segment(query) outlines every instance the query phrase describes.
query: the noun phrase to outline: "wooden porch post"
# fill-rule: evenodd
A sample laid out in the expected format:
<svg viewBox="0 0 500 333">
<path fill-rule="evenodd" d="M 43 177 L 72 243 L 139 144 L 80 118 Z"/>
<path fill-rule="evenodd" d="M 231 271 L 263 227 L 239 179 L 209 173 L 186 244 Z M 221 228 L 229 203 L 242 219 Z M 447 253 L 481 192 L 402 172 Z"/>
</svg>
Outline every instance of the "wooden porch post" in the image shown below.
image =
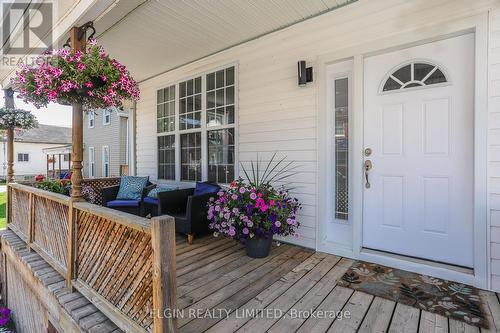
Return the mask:
<svg viewBox="0 0 500 333">
<path fill-rule="evenodd" d="M 77 199 L 82 198 L 81 188 L 82 178 L 83 142 L 83 108 L 81 103 L 73 103 L 72 108 L 72 170 L 71 183 L 72 189 L 71 197 Z M 77 27 L 73 27 L 70 32 L 71 46 L 72 50 L 79 51 L 83 51 L 85 48 L 86 38 L 86 34 Z"/>
<path fill-rule="evenodd" d="M 58 157 L 58 170 L 59 168 L 58 172 L 59 176 L 58 177 L 60 180 L 61 176 L 61 155 L 59 152 Z"/>
<path fill-rule="evenodd" d="M 153 332 L 158 333 L 177 332 L 177 319 L 174 312 L 177 310 L 176 281 L 176 251 L 175 228 L 175 221 L 173 217 L 164 215 L 165 216 L 155 217 L 151 220 L 151 237 L 153 253 L 153 326 Z"/>
<path fill-rule="evenodd" d="M 14 182 L 14 170 L 13 166 L 14 162 L 14 129 L 10 127 L 7 131 L 7 183 Z M 7 88 L 9 89 L 4 90 L 5 102 L 5 107 L 13 109 L 14 107 L 14 97 L 13 99 L 14 92 L 11 88 Z"/>
<path fill-rule="evenodd" d="M 55 179 L 56 179 L 56 175 L 55 170 L 56 172 L 55 165 L 55 154 L 52 154 L 52 178 Z"/>
</svg>

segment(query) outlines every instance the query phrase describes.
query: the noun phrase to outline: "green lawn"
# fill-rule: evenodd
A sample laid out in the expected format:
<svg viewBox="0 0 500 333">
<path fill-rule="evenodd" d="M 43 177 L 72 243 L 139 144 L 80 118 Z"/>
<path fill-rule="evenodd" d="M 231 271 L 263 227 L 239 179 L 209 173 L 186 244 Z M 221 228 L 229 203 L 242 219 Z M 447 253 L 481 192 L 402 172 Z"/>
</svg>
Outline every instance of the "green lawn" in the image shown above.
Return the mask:
<svg viewBox="0 0 500 333">
<path fill-rule="evenodd" d="M 6 192 L 2 193 L 0 193 L 0 229 L 2 229 L 6 228 Z"/>
</svg>

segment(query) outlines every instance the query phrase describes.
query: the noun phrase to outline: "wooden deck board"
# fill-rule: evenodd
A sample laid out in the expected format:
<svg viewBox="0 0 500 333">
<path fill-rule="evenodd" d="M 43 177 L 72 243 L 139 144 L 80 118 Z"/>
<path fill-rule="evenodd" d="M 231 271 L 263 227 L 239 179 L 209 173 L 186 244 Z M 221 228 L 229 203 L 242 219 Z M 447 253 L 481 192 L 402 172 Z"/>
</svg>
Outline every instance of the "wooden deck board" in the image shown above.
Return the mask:
<svg viewBox="0 0 500 333">
<path fill-rule="evenodd" d="M 420 321 L 419 326 L 419 333 L 448 333 L 448 318 L 443 316 L 425 311 L 421 311 Z"/>
<path fill-rule="evenodd" d="M 341 332 L 346 333 L 353 332 L 357 332 L 357 331 L 363 320 L 366 313 L 370 307 L 372 303 L 374 297 L 370 295 L 361 292 L 355 291 L 350 298 L 342 310 L 349 313 L 349 317 L 342 320 L 337 320 L 333 322 L 328 331 L 330 333 Z"/>
<path fill-rule="evenodd" d="M 326 332 L 383 332 L 456 333 L 500 332 L 500 299 L 494 292 L 480 291 L 490 329 L 482 329 L 451 319 L 378 297 L 336 285 L 337 281 L 351 264 L 351 260 L 286 244 L 273 248 L 270 256 L 261 260 L 247 257 L 243 248 L 233 240 L 209 237 L 196 238 L 191 246 L 183 236 L 176 236 L 178 308 L 184 309 L 185 318 L 179 318 L 179 332 L 194 332 L 224 333 L 245 332 L 321 333 Z M 16 252 L 25 263 L 71 316 L 88 332 L 110 332 L 117 333 L 122 332 L 92 304 L 78 292 L 73 292 L 66 287 L 64 279 L 34 251 L 28 251 L 23 241 L 10 232 L 10 239 Z M 332 311 L 348 311 L 350 316 L 317 318 L 293 317 L 299 310 Z M 218 317 L 208 318 L 196 318 L 188 315 L 188 311 L 196 309 L 207 310 L 229 310 Z M 283 316 L 262 318 L 264 311 L 280 310 Z"/>
<path fill-rule="evenodd" d="M 244 288 L 239 292 L 235 293 L 216 306 L 217 308 L 226 309 L 236 309 L 249 301 L 269 286 L 274 283 L 299 264 L 312 255 L 311 251 L 300 250 L 282 264 L 278 266 L 270 272 L 254 280 L 248 287 Z M 218 318 L 210 318 L 196 319 L 190 322 L 181 328 L 180 332 L 201 332 L 206 330 L 224 318 L 216 317 Z"/>
<path fill-rule="evenodd" d="M 328 256 L 323 260 L 312 270 L 308 273 L 297 283 L 287 290 L 267 307 L 269 309 L 280 309 L 285 313 L 298 301 L 307 294 L 308 291 L 320 280 L 340 261 L 341 257 L 332 256 Z M 268 316 L 261 318 L 253 318 L 237 332 L 262 332 L 266 331 L 280 319 L 275 316 Z"/>
<path fill-rule="evenodd" d="M 388 327 L 389 327 L 394 309 L 395 309 L 396 303 L 392 301 L 378 297 L 375 297 L 364 319 L 358 332 L 386 332 Z"/>
<path fill-rule="evenodd" d="M 389 329 L 389 333 L 403 332 L 406 333 L 417 333 L 419 324 L 420 312 L 422 312 L 418 309 L 404 304 L 399 303 L 396 306 L 392 320 Z"/>
</svg>

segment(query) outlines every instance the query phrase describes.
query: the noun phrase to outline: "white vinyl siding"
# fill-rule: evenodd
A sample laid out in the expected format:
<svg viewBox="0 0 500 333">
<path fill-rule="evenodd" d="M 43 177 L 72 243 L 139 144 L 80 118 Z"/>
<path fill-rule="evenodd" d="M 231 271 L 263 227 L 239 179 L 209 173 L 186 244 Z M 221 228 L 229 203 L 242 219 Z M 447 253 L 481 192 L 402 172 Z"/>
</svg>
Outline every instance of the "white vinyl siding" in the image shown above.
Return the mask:
<svg viewBox="0 0 500 333">
<path fill-rule="evenodd" d="M 489 68 L 489 118 L 488 122 L 489 126 L 488 145 L 489 143 L 488 160 L 489 166 L 488 171 L 489 203 L 490 233 L 490 261 L 491 287 L 493 290 L 500 291 L 500 8 L 491 12 L 489 25 L 490 27 L 490 34 L 489 43 L 490 47 Z"/>
<path fill-rule="evenodd" d="M 94 110 L 95 116 L 94 128 L 89 128 L 85 125 L 83 129 L 84 149 L 84 165 L 86 166 L 83 170 L 83 174 L 84 178 L 89 177 L 88 170 L 88 147 L 94 147 L 95 153 L 95 158 L 94 162 L 96 166 L 94 172 L 94 177 L 98 178 L 103 177 L 102 172 L 102 146 L 109 146 L 109 170 L 111 177 L 116 177 L 120 175 L 120 165 L 126 164 L 127 156 L 127 129 L 128 117 L 122 116 L 115 108 L 111 113 L 111 120 L 109 125 L 104 125 L 103 122 L 104 109 Z M 89 113 L 84 113 L 84 124 L 88 124 Z"/>
<path fill-rule="evenodd" d="M 288 161 L 296 161 L 298 173 L 289 179 L 296 188 L 293 193 L 304 204 L 298 218 L 301 224 L 299 238 L 288 238 L 290 242 L 312 248 L 316 247 L 317 205 L 318 181 L 317 120 L 319 87 L 318 56 L 334 54 L 341 59 L 346 59 L 354 55 L 343 50 L 355 47 L 363 54 L 408 43 L 408 34 L 412 33 L 415 38 L 423 40 L 442 34 L 446 35 L 461 30 L 464 23 L 457 25 L 456 20 L 467 19 L 479 14 L 485 14 L 494 1 L 462 2 L 458 5 L 455 1 L 426 1 L 420 5 L 413 1 L 399 0 L 381 1 L 360 1 L 276 32 L 215 54 L 140 83 L 141 99 L 137 104 L 137 175 L 157 176 L 156 91 L 170 84 L 226 64 L 237 62 L 238 88 L 236 92 L 238 105 L 236 143 L 237 160 L 246 165 L 258 157 L 265 161 L 276 151 Z M 490 157 L 490 184 L 495 184 L 496 196 L 491 193 L 490 200 L 496 199 L 497 210 L 491 211 L 500 227 L 500 165 L 493 163 Z M 297 60 L 304 60 L 314 69 L 314 81 L 303 88 L 297 85 Z M 495 130 L 491 130 L 492 140 L 499 141 L 500 137 Z M 500 81 L 491 84 L 500 93 Z M 494 56 L 500 57 L 499 39 Z M 500 96 L 496 105 L 492 110 L 500 110 Z M 243 172 L 237 166 L 236 177 Z M 495 287 L 500 290 L 500 278 Z M 500 115 L 496 123 L 500 126 Z M 494 38 L 500 38 L 498 31 Z M 493 171 L 497 178 L 491 178 Z M 500 150 L 496 150 L 496 157 Z"/>
</svg>

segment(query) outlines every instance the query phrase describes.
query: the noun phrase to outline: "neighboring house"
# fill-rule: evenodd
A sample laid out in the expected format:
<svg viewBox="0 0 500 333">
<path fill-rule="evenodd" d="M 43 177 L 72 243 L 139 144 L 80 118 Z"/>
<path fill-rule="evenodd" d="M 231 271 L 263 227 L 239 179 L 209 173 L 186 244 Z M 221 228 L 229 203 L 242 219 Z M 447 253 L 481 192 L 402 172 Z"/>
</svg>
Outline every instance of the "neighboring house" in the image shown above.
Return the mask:
<svg viewBox="0 0 500 333">
<path fill-rule="evenodd" d="M 32 179 L 36 175 L 41 174 L 45 175 L 47 172 L 47 156 L 44 150 L 60 147 L 71 143 L 71 128 L 40 124 L 38 128 L 27 130 L 15 131 L 14 156 L 14 171 L 16 180 Z M 1 173 L 0 178 L 5 179 L 7 173 L 6 142 L 2 137 L 1 144 L 2 150 L 0 156 Z M 69 156 L 61 155 L 62 163 L 67 164 L 66 160 Z M 55 156 L 55 165 L 59 165 L 58 156 Z"/>
<path fill-rule="evenodd" d="M 128 174 L 127 162 L 128 160 L 128 113 L 115 109 L 108 109 L 104 110 L 96 110 L 92 112 L 86 112 L 84 115 L 83 136 L 84 144 L 83 177 L 88 178 L 113 177 L 122 174 Z"/>
</svg>

